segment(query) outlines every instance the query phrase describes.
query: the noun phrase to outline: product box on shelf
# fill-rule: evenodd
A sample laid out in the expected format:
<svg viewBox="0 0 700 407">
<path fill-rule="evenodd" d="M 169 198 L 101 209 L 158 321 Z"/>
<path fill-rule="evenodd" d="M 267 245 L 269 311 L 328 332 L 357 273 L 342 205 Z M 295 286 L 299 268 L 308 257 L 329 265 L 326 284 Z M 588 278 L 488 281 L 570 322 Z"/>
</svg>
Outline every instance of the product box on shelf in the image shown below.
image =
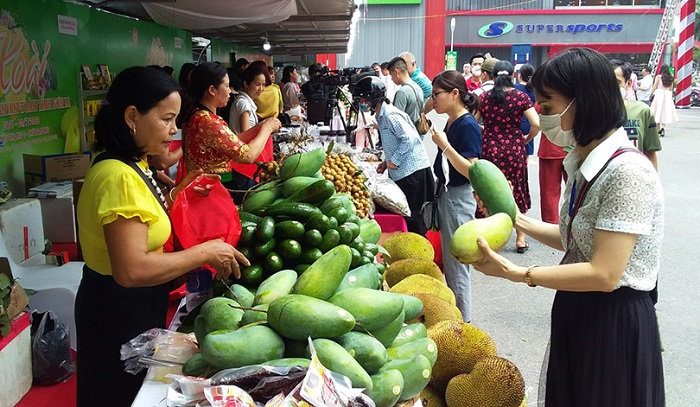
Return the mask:
<svg viewBox="0 0 700 407">
<path fill-rule="evenodd" d="M 44 232 L 44 237 L 53 243 L 59 242 L 68 243 L 77 242 L 76 229 L 75 212 L 73 196 L 73 181 L 63 181 L 61 182 L 51 182 L 29 189 L 28 196 L 39 198 L 41 209 Z"/>
<path fill-rule="evenodd" d="M 28 259 L 40 254 L 44 249 L 44 232 L 42 220 L 41 206 L 39 200 L 34 198 L 19 198 L 0 205 L 0 230 L 4 239 L 8 251 L 14 263 L 19 264 Z"/>
<path fill-rule="evenodd" d="M 79 179 L 84 177 L 90 165 L 92 156 L 91 152 L 87 151 L 82 153 L 74 154 L 41 155 L 25 154 L 23 156 L 25 179 L 25 184 L 27 191 L 31 188 L 44 183 Z"/>
<path fill-rule="evenodd" d="M 30 319 L 28 313 L 24 313 L 11 322 L 11 330 L 8 336 L 0 337 L 0 390 L 0 407 L 10 407 L 15 406 L 30 389 L 32 382 L 32 369 L 31 352 L 30 329 Z"/>
</svg>

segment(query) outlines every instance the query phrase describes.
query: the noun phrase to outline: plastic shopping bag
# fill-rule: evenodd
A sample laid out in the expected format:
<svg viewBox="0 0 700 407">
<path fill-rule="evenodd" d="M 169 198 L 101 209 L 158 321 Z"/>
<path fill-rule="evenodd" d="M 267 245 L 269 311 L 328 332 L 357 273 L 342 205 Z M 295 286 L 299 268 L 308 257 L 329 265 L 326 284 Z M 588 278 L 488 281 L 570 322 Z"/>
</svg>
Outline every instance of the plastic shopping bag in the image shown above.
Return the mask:
<svg viewBox="0 0 700 407">
<path fill-rule="evenodd" d="M 40 384 L 54 384 L 64 381 L 73 374 L 72 358 L 70 346 L 69 328 L 65 323 L 58 319 L 53 311 L 39 313 L 35 311 L 32 315 L 31 340 L 32 344 L 32 371 L 34 382 Z"/>
<path fill-rule="evenodd" d="M 195 180 L 182 191 L 177 196 L 170 213 L 174 234 L 182 249 L 186 249 L 209 240 L 222 239 L 233 246 L 237 244 L 242 230 L 238 213 L 229 193 L 220 181 L 204 177 Z M 204 187 L 211 184 L 212 188 L 208 196 L 203 197 L 194 192 L 194 186 Z"/>
</svg>

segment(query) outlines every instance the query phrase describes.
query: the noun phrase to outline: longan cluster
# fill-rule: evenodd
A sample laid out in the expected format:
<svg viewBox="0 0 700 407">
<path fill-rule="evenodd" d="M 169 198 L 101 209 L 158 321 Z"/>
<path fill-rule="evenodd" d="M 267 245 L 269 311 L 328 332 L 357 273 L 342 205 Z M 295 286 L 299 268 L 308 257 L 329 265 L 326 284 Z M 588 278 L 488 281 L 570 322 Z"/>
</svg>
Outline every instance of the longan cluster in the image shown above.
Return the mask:
<svg viewBox="0 0 700 407">
<path fill-rule="evenodd" d="M 259 170 L 258 174 L 260 178 L 260 183 L 269 182 L 267 181 L 272 181 L 278 178 L 279 169 L 280 165 L 277 161 L 270 161 L 272 162 L 258 163 Z"/>
<path fill-rule="evenodd" d="M 351 195 L 358 212 L 357 215 L 362 218 L 367 217 L 370 212 L 370 204 L 369 202 L 370 194 L 365 185 L 366 178 L 348 156 L 340 154 L 327 154 L 324 164 L 321 169 L 324 178 L 334 183 L 336 192 L 341 193 L 347 193 Z"/>
</svg>

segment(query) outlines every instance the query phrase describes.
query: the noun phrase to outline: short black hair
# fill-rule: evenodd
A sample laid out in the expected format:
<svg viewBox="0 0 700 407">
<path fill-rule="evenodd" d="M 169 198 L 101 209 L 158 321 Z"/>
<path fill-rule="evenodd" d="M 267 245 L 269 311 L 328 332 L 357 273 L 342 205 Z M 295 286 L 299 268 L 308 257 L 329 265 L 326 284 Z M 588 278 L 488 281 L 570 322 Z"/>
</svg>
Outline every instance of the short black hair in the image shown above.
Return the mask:
<svg viewBox="0 0 700 407">
<path fill-rule="evenodd" d="M 405 60 L 401 57 L 395 57 L 389 61 L 387 69 L 391 70 L 396 69 L 403 72 L 404 71 L 408 72 L 408 66 Z"/>
<path fill-rule="evenodd" d="M 470 59 L 470 66 L 474 59 L 479 58 L 486 59 L 484 55 L 485 54 L 479 53 L 472 55 Z"/>
<path fill-rule="evenodd" d="M 646 70 L 647 72 L 651 73 L 651 69 L 650 66 L 646 65 L 642 67 L 642 70 Z"/>
<path fill-rule="evenodd" d="M 626 83 L 631 78 L 632 72 L 632 65 L 619 59 L 611 59 L 610 62 L 613 68 L 613 71 L 617 69 L 618 67 L 620 68 L 623 75 L 623 77 Z"/>
<path fill-rule="evenodd" d="M 597 51 L 588 48 L 578 47 L 564 50 L 545 62 L 535 73 L 532 79 L 533 86 L 537 94 L 548 97 L 555 92 L 571 100 L 575 99 L 576 108 L 573 126 L 573 134 L 578 145 L 585 146 L 594 140 L 603 138 L 607 133 L 624 125 L 626 118 L 626 113 L 615 75 L 606 57 Z"/>
<path fill-rule="evenodd" d="M 381 65 L 377 62 L 373 62 L 371 65 L 371 68 L 377 67 Z"/>
<path fill-rule="evenodd" d="M 235 67 L 239 72 L 246 68 L 250 63 L 246 58 L 239 58 L 235 63 Z"/>
<path fill-rule="evenodd" d="M 382 62 L 380 66 L 381 69 L 388 69 L 389 63 L 390 62 Z"/>
<path fill-rule="evenodd" d="M 173 93 L 179 93 L 180 87 L 173 77 L 160 70 L 147 67 L 136 66 L 125 69 L 114 78 L 103 104 L 96 115 L 94 123 L 95 135 L 94 151 L 105 151 L 128 160 L 138 161 L 146 152 L 137 145 L 129 127 L 124 119 L 124 114 L 127 107 L 134 106 L 140 114 L 145 114 Z"/>
</svg>

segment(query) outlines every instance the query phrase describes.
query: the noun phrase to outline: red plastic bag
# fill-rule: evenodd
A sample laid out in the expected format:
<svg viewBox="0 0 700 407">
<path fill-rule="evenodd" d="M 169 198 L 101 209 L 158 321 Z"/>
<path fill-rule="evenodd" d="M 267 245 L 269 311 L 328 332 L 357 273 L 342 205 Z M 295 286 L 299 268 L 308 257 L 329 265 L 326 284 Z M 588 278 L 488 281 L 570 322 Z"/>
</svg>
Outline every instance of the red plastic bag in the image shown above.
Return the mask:
<svg viewBox="0 0 700 407">
<path fill-rule="evenodd" d="M 242 229 L 238 213 L 229 193 L 220 181 L 205 177 L 201 177 L 191 183 L 178 194 L 170 212 L 170 216 L 175 236 L 182 250 L 213 239 L 222 239 L 233 246 L 237 244 Z M 208 197 L 203 197 L 194 192 L 194 186 L 204 187 L 209 184 L 213 185 Z"/>
</svg>

